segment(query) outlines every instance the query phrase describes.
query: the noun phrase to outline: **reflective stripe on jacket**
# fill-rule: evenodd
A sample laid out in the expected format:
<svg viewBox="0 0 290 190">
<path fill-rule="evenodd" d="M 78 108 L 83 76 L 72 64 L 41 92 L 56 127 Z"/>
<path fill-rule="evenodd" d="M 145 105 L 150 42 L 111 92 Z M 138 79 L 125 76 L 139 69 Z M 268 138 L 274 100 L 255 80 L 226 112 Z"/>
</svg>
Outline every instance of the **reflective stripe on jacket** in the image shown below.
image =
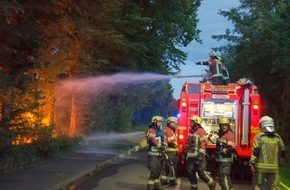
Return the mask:
<svg viewBox="0 0 290 190">
<path fill-rule="evenodd" d="M 212 74 L 212 77 L 218 77 L 223 76 L 223 72 L 222 65 L 221 61 L 217 59 L 210 59 L 209 64 L 210 70 Z"/>
</svg>

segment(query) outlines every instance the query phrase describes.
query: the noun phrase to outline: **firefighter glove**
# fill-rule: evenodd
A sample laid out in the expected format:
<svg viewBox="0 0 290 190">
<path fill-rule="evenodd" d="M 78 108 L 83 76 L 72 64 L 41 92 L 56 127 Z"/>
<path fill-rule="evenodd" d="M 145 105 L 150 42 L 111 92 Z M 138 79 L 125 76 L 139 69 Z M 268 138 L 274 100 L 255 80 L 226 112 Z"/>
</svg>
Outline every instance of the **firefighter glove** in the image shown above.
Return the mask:
<svg viewBox="0 0 290 190">
<path fill-rule="evenodd" d="M 257 157 L 258 155 L 259 157 L 260 149 L 259 147 L 255 147 L 253 151 L 253 155 Z"/>
<path fill-rule="evenodd" d="M 164 156 L 164 159 L 168 160 L 168 156 L 165 152 L 163 156 Z"/>
<path fill-rule="evenodd" d="M 161 146 L 161 142 L 157 142 L 159 143 L 155 146 L 158 148 L 162 147 Z"/>
<path fill-rule="evenodd" d="M 176 141 L 174 144 L 174 148 L 175 148 L 179 145 L 178 144 Z"/>
<path fill-rule="evenodd" d="M 227 149 L 225 147 L 222 151 L 222 153 L 227 154 Z"/>
<path fill-rule="evenodd" d="M 177 142 L 173 143 L 168 144 L 169 148 L 170 147 L 176 148 L 177 146 Z"/>
<path fill-rule="evenodd" d="M 163 144 L 159 147 L 161 150 L 165 150 L 166 148 L 167 147 Z"/>
<path fill-rule="evenodd" d="M 199 155 L 198 158 L 199 161 L 201 161 L 205 159 L 205 156 L 203 155 Z"/>
<path fill-rule="evenodd" d="M 285 151 L 283 151 L 282 150 L 281 155 L 279 162 L 279 167 L 282 167 L 285 157 Z"/>
<path fill-rule="evenodd" d="M 284 158 L 280 158 L 279 163 L 279 167 L 282 167 L 284 160 Z"/>
</svg>

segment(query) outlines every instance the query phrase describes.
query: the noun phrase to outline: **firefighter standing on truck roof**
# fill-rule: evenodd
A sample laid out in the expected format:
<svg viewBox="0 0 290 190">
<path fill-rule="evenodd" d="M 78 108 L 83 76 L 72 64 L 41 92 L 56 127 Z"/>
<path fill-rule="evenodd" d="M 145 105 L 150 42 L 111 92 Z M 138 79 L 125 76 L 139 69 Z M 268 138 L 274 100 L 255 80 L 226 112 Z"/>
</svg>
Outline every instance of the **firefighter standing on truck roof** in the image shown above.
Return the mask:
<svg viewBox="0 0 290 190">
<path fill-rule="evenodd" d="M 255 136 L 253 144 L 253 150 L 250 161 L 250 166 L 253 173 L 253 181 L 255 190 L 261 189 L 262 190 L 270 190 L 279 189 L 280 178 L 279 174 L 282 163 L 285 156 L 285 146 L 280 136 L 276 132 L 275 134 L 274 122 L 272 118 L 268 116 L 265 116 L 260 119 L 260 124 L 261 132 Z"/>
<path fill-rule="evenodd" d="M 201 127 L 202 119 L 197 116 L 193 116 L 189 119 L 192 121 L 192 126 L 189 132 L 186 146 L 187 150 L 187 160 L 186 165 L 190 182 L 191 184 L 191 190 L 196 190 L 198 189 L 196 172 L 197 172 L 200 178 L 209 186 L 210 190 L 215 190 L 216 183 L 215 182 L 211 176 L 207 173 L 206 168 L 206 157 L 205 159 L 206 153 L 207 142 L 206 131 Z"/>
<path fill-rule="evenodd" d="M 232 182 L 230 176 L 231 172 L 231 168 L 233 161 L 233 156 L 232 154 L 235 147 L 234 139 L 234 135 L 230 128 L 230 122 L 228 118 L 220 118 L 219 121 L 219 126 L 220 128 L 218 133 L 219 137 L 216 144 L 215 157 L 215 159 L 219 166 L 219 183 L 221 187 L 222 190 L 232 190 L 233 188 Z"/>
<path fill-rule="evenodd" d="M 163 169 L 161 175 L 161 184 L 163 185 L 167 185 L 169 180 L 169 185 L 174 187 L 177 183 L 176 182 L 176 178 L 177 158 L 177 145 L 178 147 L 176 133 L 177 122 L 177 118 L 173 116 L 171 116 L 167 118 L 167 125 L 164 131 L 165 135 L 165 143 L 169 146 L 165 149 L 166 155 L 167 153 L 168 159 L 164 162 Z"/>
<path fill-rule="evenodd" d="M 165 142 L 164 141 L 165 137 L 162 128 L 163 117 L 159 116 L 153 116 L 151 120 L 151 125 L 150 123 L 149 128 L 146 132 L 147 141 L 148 147 L 148 170 L 149 170 L 147 186 L 147 190 L 161 190 L 160 183 L 160 177 L 162 166 L 163 157 L 165 153 L 164 153 L 166 146 Z"/>
<path fill-rule="evenodd" d="M 215 52 L 213 51 L 212 50 L 209 54 L 210 59 L 211 60 L 207 61 L 196 62 L 196 65 L 209 65 L 210 70 L 211 74 L 212 82 L 213 85 L 223 85 L 223 67 L 222 63 L 216 56 Z"/>
</svg>

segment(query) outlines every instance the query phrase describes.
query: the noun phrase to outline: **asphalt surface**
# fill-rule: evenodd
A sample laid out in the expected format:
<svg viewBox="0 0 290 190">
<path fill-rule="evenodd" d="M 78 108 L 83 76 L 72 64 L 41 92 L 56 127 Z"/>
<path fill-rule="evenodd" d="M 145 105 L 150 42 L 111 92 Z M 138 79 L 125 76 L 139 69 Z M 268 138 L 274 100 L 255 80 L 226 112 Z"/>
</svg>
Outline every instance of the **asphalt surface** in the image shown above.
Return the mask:
<svg viewBox="0 0 290 190">
<path fill-rule="evenodd" d="M 140 133 L 118 134 L 105 134 L 98 136 L 87 138 L 86 145 L 81 149 L 72 153 L 61 156 L 60 158 L 51 160 L 33 167 L 22 170 L 0 175 L 0 189 L 7 190 L 19 190 L 17 189 L 26 190 L 57 190 L 61 189 L 91 173 L 102 169 L 111 163 L 121 159 L 132 151 L 136 151 L 140 147 L 144 146 L 144 132 L 138 132 Z"/>
<path fill-rule="evenodd" d="M 87 176 L 108 166 L 125 157 L 132 152 L 145 147 L 146 143 L 144 132 L 137 132 L 139 133 L 119 134 L 105 134 L 93 137 L 87 138 L 86 145 L 81 149 L 72 153 L 61 156 L 60 158 L 51 160 L 37 165 L 33 167 L 22 170 L 0 175 L 0 190 L 50 190 L 57 190 L 64 189 L 73 183 Z M 282 183 L 281 185 L 281 189 L 290 189 Z"/>
</svg>

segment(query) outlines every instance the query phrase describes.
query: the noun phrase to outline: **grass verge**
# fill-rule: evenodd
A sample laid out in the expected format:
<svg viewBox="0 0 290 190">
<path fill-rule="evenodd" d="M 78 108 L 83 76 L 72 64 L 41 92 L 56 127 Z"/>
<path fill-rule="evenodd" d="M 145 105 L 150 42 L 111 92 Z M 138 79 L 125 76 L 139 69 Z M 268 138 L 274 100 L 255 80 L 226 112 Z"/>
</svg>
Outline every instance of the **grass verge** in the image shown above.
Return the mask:
<svg viewBox="0 0 290 190">
<path fill-rule="evenodd" d="M 284 190 L 290 190 L 290 165 L 289 161 L 290 155 L 290 146 L 286 146 L 290 144 L 290 140 L 284 140 L 284 143 L 286 147 L 286 156 L 285 161 L 282 168 L 281 169 L 281 188 Z"/>
</svg>

